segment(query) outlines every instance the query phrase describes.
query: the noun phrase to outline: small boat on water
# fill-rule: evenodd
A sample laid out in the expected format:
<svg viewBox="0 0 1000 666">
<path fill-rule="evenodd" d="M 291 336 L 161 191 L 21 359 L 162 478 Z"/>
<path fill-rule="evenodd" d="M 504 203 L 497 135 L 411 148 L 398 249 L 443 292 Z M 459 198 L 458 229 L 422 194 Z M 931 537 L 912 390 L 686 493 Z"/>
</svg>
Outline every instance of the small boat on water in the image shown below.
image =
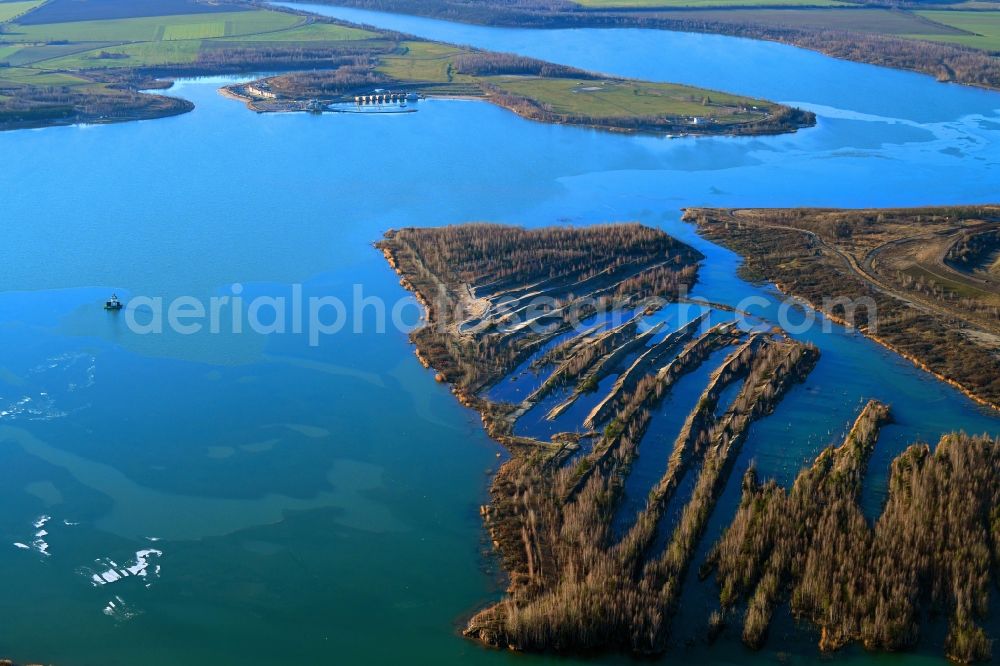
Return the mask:
<svg viewBox="0 0 1000 666">
<path fill-rule="evenodd" d="M 114 311 L 120 311 L 123 307 L 123 303 L 118 298 L 116 294 L 113 294 L 112 297 L 105 302 L 104 307 L 105 310 Z"/>
</svg>

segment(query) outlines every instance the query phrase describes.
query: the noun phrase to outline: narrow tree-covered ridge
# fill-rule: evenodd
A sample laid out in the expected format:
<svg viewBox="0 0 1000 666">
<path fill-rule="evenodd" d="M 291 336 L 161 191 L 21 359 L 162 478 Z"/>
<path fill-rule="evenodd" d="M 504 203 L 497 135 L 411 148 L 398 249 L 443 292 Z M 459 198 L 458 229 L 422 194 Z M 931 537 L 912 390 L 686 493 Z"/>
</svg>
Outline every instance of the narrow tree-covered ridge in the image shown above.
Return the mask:
<svg viewBox="0 0 1000 666">
<path fill-rule="evenodd" d="M 820 628 L 820 649 L 833 650 L 855 640 L 868 648 L 895 651 L 915 646 L 920 637 L 921 618 L 941 614 L 949 619 L 945 648 L 948 658 L 963 663 L 989 659 L 992 642 L 980 622 L 985 619 L 1000 545 L 1000 440 L 956 434 L 944 436 L 934 450 L 925 444 L 909 446 L 892 464 L 888 501 L 873 528 L 868 524 L 858 504 L 861 483 L 881 425 L 889 416 L 888 406 L 870 402 L 840 447 L 824 449 L 813 465 L 799 475 L 789 493 L 773 482 L 761 483 L 752 467 L 744 477 L 742 502 L 734 520 L 715 547 L 701 574 L 715 571 L 720 587 L 721 612 L 714 619 L 719 626 L 730 616 L 742 627 L 743 641 L 754 647 L 762 645 L 775 608 L 788 602 L 795 616 Z"/>
</svg>

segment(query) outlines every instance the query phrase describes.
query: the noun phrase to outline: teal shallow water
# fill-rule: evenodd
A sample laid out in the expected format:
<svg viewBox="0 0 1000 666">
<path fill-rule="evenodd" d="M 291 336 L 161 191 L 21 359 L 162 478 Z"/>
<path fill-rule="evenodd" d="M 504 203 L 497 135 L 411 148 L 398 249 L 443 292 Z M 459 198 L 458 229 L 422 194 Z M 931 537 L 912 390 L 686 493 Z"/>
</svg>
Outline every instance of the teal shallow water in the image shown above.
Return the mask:
<svg viewBox="0 0 1000 666">
<path fill-rule="evenodd" d="M 499 452 L 470 413 L 417 364 L 402 332 L 342 332 L 311 348 L 304 335 L 136 335 L 98 307 L 111 290 L 125 296 L 217 296 L 238 281 L 249 295 L 286 295 L 299 282 L 307 295 L 350 295 L 354 284 L 391 301 L 405 295 L 371 243 L 390 227 L 486 220 L 536 225 L 635 219 L 665 228 L 707 254 L 696 294 L 731 304 L 753 294 L 764 298 L 755 312 L 772 321 L 778 304 L 772 291 L 735 279 L 738 257 L 699 238 L 678 218 L 681 205 L 894 205 L 986 202 L 996 197 L 1000 151 L 1000 95 L 936 83 L 926 77 L 843 62 L 770 43 L 649 31 L 531 31 L 492 29 L 327 8 L 326 12 L 432 37 L 514 51 L 624 75 L 691 82 L 798 103 L 819 113 L 819 126 L 797 134 L 769 138 L 673 140 L 534 124 L 485 103 L 430 101 L 404 117 L 257 115 L 216 94 L 221 80 L 183 81 L 174 92 L 196 102 L 195 113 L 153 122 L 0 133 L 3 235 L 0 278 L 0 570 L 4 584 L 0 654 L 66 665 L 291 663 L 568 662 L 487 651 L 456 636 L 455 622 L 501 590 L 488 569 L 478 511 Z M 808 382 L 792 391 L 773 416 L 754 425 L 734 478 L 752 458 L 766 472 L 788 482 L 805 461 L 844 430 L 864 397 L 891 401 L 898 423 L 886 429 L 872 465 L 865 506 L 876 512 L 888 462 L 906 443 L 954 428 L 999 432 L 1000 420 L 864 338 L 837 329 L 803 334 L 821 346 L 823 358 Z M 672 656 L 723 664 L 744 660 L 751 654 L 730 641 L 709 649 L 678 647 Z M 783 651 L 804 664 L 815 656 L 807 638 L 783 640 L 784 629 L 755 660 L 770 663 Z M 136 552 L 150 549 L 148 574 L 94 586 L 92 575 L 138 563 Z M 679 627 L 701 623 L 710 588 L 693 583 Z M 716 535 L 737 498 L 731 482 L 710 527 Z M 840 660 L 888 663 L 901 658 L 848 653 Z M 657 460 L 649 454 L 643 472 L 655 475 Z"/>
</svg>

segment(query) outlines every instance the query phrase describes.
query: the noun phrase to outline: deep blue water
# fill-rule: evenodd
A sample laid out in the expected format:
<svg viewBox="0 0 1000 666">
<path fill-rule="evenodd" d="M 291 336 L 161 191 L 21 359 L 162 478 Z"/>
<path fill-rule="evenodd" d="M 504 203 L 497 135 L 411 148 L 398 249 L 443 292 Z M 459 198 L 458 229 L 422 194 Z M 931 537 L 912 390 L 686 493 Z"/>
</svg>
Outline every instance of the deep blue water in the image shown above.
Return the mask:
<svg viewBox="0 0 1000 666">
<path fill-rule="evenodd" d="M 818 127 L 779 137 L 669 140 L 531 123 L 486 103 L 427 101 L 413 115 L 257 115 L 216 93 L 221 80 L 182 81 L 175 90 L 198 106 L 185 116 L 112 126 L 56 128 L 0 134 L 3 240 L 0 259 L 0 566 L 4 574 L 0 654 L 69 665 L 369 662 L 548 662 L 484 650 L 454 633 L 459 618 L 499 594 L 503 586 L 488 571 L 478 510 L 501 451 L 482 432 L 477 418 L 415 361 L 403 331 L 375 332 L 371 310 L 313 348 L 304 334 L 137 335 L 99 306 L 112 290 L 128 298 L 231 295 L 237 282 L 246 296 L 286 296 L 300 283 L 305 295 L 351 297 L 354 287 L 393 302 L 406 296 L 372 244 L 387 228 L 484 220 L 531 225 L 637 220 L 666 229 L 707 255 L 695 294 L 726 304 L 760 296 L 752 311 L 773 322 L 779 305 L 774 291 L 737 280 L 738 257 L 697 237 L 679 218 L 681 206 L 873 206 L 988 202 L 996 197 L 1000 156 L 1000 94 L 936 83 L 928 77 L 843 62 L 789 47 L 723 37 L 629 30 L 528 31 L 486 28 L 324 7 L 319 11 L 430 37 L 521 53 L 615 74 L 691 83 L 798 104 L 819 114 Z M 872 464 L 865 505 L 877 511 L 888 462 L 907 443 L 953 429 L 1000 432 L 998 418 L 862 337 L 836 328 L 800 334 L 820 345 L 823 357 L 811 377 L 753 429 L 709 531 L 716 536 L 738 498 L 738 477 L 752 458 L 763 472 L 787 483 L 818 449 L 840 437 L 866 397 L 892 402 L 897 423 L 886 429 Z M 150 548 L 148 575 L 92 586 L 93 576 Z M 727 663 L 749 658 L 737 644 L 677 649 L 673 657 Z M 808 662 L 816 655 L 808 643 L 777 641 L 754 659 Z M 692 582 L 692 625 L 711 591 Z M 843 661 L 872 659 L 851 651 Z"/>
</svg>

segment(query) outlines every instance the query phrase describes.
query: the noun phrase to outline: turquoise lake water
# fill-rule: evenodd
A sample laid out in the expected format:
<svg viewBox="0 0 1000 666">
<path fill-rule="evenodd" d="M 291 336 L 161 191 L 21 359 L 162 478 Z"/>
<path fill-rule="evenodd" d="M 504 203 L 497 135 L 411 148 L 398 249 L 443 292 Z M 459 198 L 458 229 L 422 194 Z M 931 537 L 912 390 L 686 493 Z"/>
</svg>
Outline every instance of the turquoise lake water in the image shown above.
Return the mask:
<svg viewBox="0 0 1000 666">
<path fill-rule="evenodd" d="M 216 93 L 224 79 L 180 81 L 172 92 L 195 102 L 195 112 L 169 119 L 96 127 L 70 127 L 0 133 L 3 240 L 0 265 L 0 483 L 1 656 L 75 666 L 277 663 L 574 663 L 578 660 L 490 652 L 457 636 L 466 615 L 501 593 L 477 513 L 502 450 L 483 434 L 478 419 L 418 365 L 403 331 L 375 332 L 370 311 L 359 334 L 350 325 L 313 347 L 305 334 L 137 335 L 99 306 L 113 290 L 125 298 L 229 295 L 238 282 L 245 296 L 286 296 L 300 283 L 305 295 L 351 297 L 354 287 L 392 302 L 407 296 L 372 244 L 388 228 L 485 220 L 531 225 L 637 220 L 664 228 L 707 255 L 695 294 L 732 305 L 751 295 L 763 299 L 753 313 L 773 322 L 779 302 L 773 290 L 739 281 L 737 256 L 701 239 L 679 219 L 681 206 L 882 206 L 995 202 L 1000 182 L 1000 94 L 936 83 L 929 77 L 854 64 L 779 45 L 723 37 L 634 30 L 510 31 L 322 6 L 323 13 L 440 39 L 520 53 L 620 75 L 692 83 L 801 105 L 818 113 L 818 127 L 780 137 L 665 140 L 532 123 L 483 102 L 425 101 L 407 115 L 257 115 Z M 701 548 L 706 549 L 738 500 L 738 477 L 752 458 L 764 473 L 788 482 L 817 451 L 841 435 L 866 397 L 892 402 L 896 423 L 884 430 L 865 491 L 866 509 L 877 514 L 889 461 L 908 443 L 955 430 L 1000 432 L 1000 419 L 876 345 L 837 327 L 802 333 L 822 349 L 822 359 L 808 381 L 792 390 L 773 415 L 755 424 Z M 715 663 L 813 661 L 812 639 L 779 622 L 765 651 L 750 654 L 732 640 L 708 648 L 683 644 L 707 615 L 712 588 L 690 577 L 671 658 Z M 667 438 L 701 382 L 680 384 L 658 431 Z M 662 441 L 639 458 L 637 488 L 655 478 Z M 840 662 L 941 661 L 933 656 L 870 656 L 850 650 Z M 130 567 L 148 574 L 107 581 L 101 574 Z M 628 661 L 605 656 L 583 661 Z"/>
</svg>

